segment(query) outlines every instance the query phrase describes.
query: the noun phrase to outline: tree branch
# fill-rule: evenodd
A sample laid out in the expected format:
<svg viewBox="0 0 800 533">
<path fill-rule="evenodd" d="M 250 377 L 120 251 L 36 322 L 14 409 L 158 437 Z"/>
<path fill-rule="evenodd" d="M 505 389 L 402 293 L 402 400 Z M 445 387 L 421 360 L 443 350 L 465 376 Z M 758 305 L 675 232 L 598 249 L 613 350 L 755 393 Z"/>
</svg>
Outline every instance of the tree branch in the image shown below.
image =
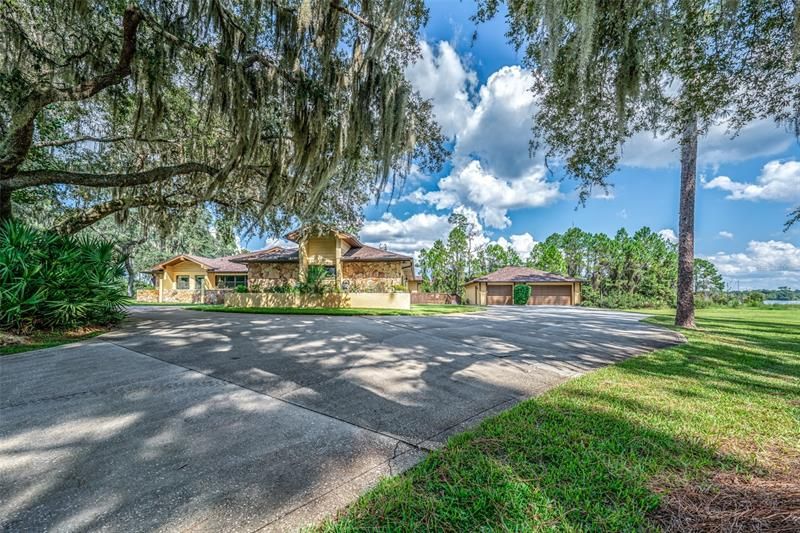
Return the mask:
<svg viewBox="0 0 800 533">
<path fill-rule="evenodd" d="M 142 172 L 102 174 L 43 169 L 18 172 L 16 176 L 3 182 L 4 187 L 14 190 L 28 187 L 53 184 L 81 185 L 91 187 L 123 187 L 149 184 L 168 179 L 177 175 L 182 175 L 198 173 L 213 175 L 218 173 L 218 169 L 202 163 L 191 162 L 170 166 L 159 167 Z"/>
<path fill-rule="evenodd" d="M 124 12 L 122 24 L 123 33 L 122 46 L 117 64 L 110 72 L 83 82 L 71 88 L 62 88 L 48 87 L 43 90 L 33 90 L 22 105 L 12 113 L 8 130 L 0 143 L 0 175 L 12 175 L 27 156 L 33 141 L 34 121 L 40 110 L 51 103 L 64 100 L 72 101 L 89 98 L 108 87 L 119 83 L 131 74 L 131 66 L 136 50 L 136 39 L 138 27 L 143 15 L 136 7 L 130 6 Z"/>
<path fill-rule="evenodd" d="M 372 31 L 377 30 L 374 24 L 348 8 L 338 3 L 339 2 L 334 0 L 329 3 L 331 8 L 345 14 L 349 16 L 353 19 L 366 27 Z"/>
<path fill-rule="evenodd" d="M 800 205 L 790 213 L 784 226 L 784 232 L 788 231 L 794 224 L 800 221 Z"/>
<path fill-rule="evenodd" d="M 33 144 L 33 148 L 59 147 L 84 142 L 111 143 L 129 140 L 140 142 L 159 143 L 172 143 L 176 142 L 175 140 L 159 138 L 147 139 L 128 136 L 104 137 L 82 136 L 71 139 L 56 140 L 50 141 L 45 141 Z"/>
<path fill-rule="evenodd" d="M 128 6 L 124 13 L 122 23 L 122 45 L 117 64 L 111 71 L 69 88 L 52 88 L 44 92 L 46 104 L 63 100 L 72 101 L 90 98 L 105 88 L 119 83 L 131 74 L 131 64 L 136 53 L 137 33 L 138 27 L 143 18 L 142 13 L 135 6 Z"/>
<path fill-rule="evenodd" d="M 86 210 L 81 210 L 74 214 L 65 216 L 54 225 L 53 230 L 64 235 L 76 233 L 110 215 L 123 210 L 139 207 L 161 206 L 171 208 L 186 208 L 196 206 L 204 201 L 200 197 L 182 201 L 171 201 L 158 196 L 141 196 L 132 198 L 118 198 L 97 204 Z"/>
</svg>

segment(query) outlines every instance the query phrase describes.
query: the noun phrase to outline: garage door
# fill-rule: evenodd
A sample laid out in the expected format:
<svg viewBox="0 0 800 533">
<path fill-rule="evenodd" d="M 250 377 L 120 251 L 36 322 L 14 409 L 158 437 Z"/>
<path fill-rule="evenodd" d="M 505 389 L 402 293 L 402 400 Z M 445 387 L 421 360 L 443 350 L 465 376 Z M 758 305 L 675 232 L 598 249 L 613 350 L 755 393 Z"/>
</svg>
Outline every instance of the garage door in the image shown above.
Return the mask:
<svg viewBox="0 0 800 533">
<path fill-rule="evenodd" d="M 489 285 L 487 288 L 487 305 L 512 305 L 512 285 Z"/>
<path fill-rule="evenodd" d="M 532 292 L 528 302 L 529 305 L 572 305 L 572 287 L 569 285 L 538 285 L 532 287 Z"/>
</svg>

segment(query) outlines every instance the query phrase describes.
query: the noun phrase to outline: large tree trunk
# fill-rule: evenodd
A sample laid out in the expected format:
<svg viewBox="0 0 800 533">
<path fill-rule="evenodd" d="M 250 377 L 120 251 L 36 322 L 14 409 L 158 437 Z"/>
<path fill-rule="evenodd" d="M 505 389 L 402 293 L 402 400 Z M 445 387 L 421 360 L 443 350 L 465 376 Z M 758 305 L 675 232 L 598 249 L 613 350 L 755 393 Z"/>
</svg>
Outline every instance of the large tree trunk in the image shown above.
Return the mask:
<svg viewBox="0 0 800 533">
<path fill-rule="evenodd" d="M 11 196 L 12 192 L 11 189 L 4 187 L 0 184 L 0 222 L 12 219 L 12 207 Z"/>
<path fill-rule="evenodd" d="M 124 264 L 127 274 L 127 288 L 128 296 L 132 298 L 135 296 L 135 280 L 136 274 L 132 259 L 130 255 L 127 255 L 125 259 Z"/>
<path fill-rule="evenodd" d="M 694 219 L 696 184 L 697 154 L 697 143 L 698 139 L 696 118 L 692 118 L 685 126 L 681 141 L 681 174 L 679 224 L 678 264 L 677 306 L 675 322 L 676 326 L 695 328 L 694 311 L 693 275 L 694 261 Z"/>
</svg>

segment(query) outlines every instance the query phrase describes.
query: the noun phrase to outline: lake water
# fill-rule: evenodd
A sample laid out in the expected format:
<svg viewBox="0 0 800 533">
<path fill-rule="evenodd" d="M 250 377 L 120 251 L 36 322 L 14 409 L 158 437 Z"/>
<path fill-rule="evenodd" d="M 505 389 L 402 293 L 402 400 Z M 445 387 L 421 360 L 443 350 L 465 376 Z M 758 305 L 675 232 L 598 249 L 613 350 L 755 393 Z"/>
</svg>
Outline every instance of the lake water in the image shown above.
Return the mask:
<svg viewBox="0 0 800 533">
<path fill-rule="evenodd" d="M 774 305 L 772 304 L 779 305 L 800 305 L 800 300 L 764 300 L 763 304 Z"/>
</svg>

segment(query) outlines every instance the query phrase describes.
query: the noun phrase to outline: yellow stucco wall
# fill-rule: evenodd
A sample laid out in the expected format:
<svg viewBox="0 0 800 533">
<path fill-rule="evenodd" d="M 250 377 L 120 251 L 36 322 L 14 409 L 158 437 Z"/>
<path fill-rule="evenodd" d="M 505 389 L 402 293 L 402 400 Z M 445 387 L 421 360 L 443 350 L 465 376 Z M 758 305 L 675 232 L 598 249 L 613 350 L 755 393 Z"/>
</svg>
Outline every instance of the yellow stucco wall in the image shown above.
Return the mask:
<svg viewBox="0 0 800 533">
<path fill-rule="evenodd" d="M 195 276 L 203 275 L 205 284 L 204 289 L 210 289 L 215 287 L 215 274 L 206 270 L 200 265 L 191 261 L 183 261 L 179 263 L 165 267 L 163 273 L 163 290 L 171 290 L 176 288 L 177 275 L 190 275 L 190 289 L 201 288 L 195 286 Z M 158 286 L 160 276 L 156 274 L 156 286 Z"/>
<path fill-rule="evenodd" d="M 337 266 L 337 240 L 335 236 L 331 235 L 309 237 L 306 241 L 305 251 L 307 264 L 312 265 L 324 265 Z"/>
<path fill-rule="evenodd" d="M 320 296 L 277 293 L 251 293 L 241 294 L 237 293 L 228 295 L 225 300 L 225 305 L 235 307 L 322 307 L 345 308 L 373 308 L 396 309 L 410 309 L 410 293 L 333 293 Z"/>
<path fill-rule="evenodd" d="M 464 296 L 467 301 L 466 303 L 473 305 L 485 305 L 485 300 L 484 302 L 480 301 L 479 287 L 480 283 L 470 283 L 465 286 L 465 292 Z"/>
</svg>

